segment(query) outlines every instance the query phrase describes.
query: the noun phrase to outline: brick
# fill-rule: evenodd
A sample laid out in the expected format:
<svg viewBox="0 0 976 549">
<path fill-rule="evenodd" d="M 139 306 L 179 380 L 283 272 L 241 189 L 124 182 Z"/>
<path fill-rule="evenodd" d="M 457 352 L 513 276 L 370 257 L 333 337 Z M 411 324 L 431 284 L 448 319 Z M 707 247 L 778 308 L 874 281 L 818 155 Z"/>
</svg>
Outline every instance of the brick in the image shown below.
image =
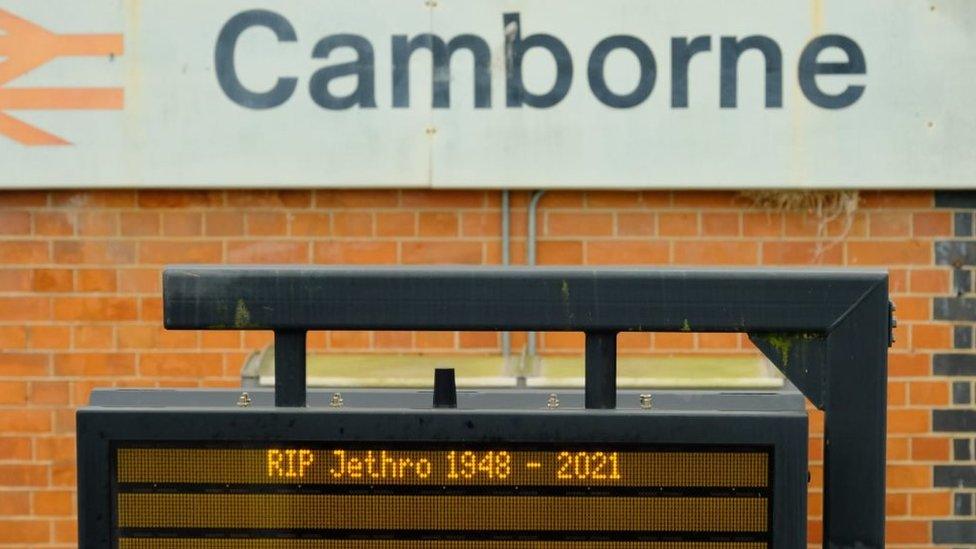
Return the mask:
<svg viewBox="0 0 976 549">
<path fill-rule="evenodd" d="M 889 381 L 887 389 L 888 407 L 903 406 L 907 403 L 907 383 L 903 382 Z"/>
<path fill-rule="evenodd" d="M 699 233 L 698 213 L 673 213 L 667 212 L 658 214 L 658 236 L 697 236 Z"/>
<path fill-rule="evenodd" d="M 107 265 L 130 264 L 135 262 L 135 246 L 134 242 L 85 240 L 83 241 L 55 241 L 54 246 L 54 261 L 60 264 L 102 264 Z"/>
<path fill-rule="evenodd" d="M 420 212 L 418 219 L 418 234 L 423 237 L 450 237 L 457 236 L 459 232 L 459 220 L 457 214 L 453 212 Z"/>
<path fill-rule="evenodd" d="M 885 541 L 889 544 L 914 543 L 926 543 L 929 539 L 929 526 L 928 522 L 918 521 L 891 520 L 886 522 L 885 527 Z"/>
<path fill-rule="evenodd" d="M 841 246 L 833 245 L 829 242 L 817 241 L 774 241 L 762 243 L 762 264 L 767 265 L 796 265 L 819 264 L 841 264 L 843 260 L 843 250 Z"/>
<path fill-rule="evenodd" d="M 417 332 L 415 338 L 415 343 L 417 347 L 423 350 L 440 349 L 446 350 L 455 348 L 455 332 L 428 332 Z M 369 346 L 367 341 L 366 346 Z"/>
<path fill-rule="evenodd" d="M 368 349 L 370 345 L 370 333 L 367 331 L 351 331 L 335 331 L 329 333 L 329 343 L 330 347 L 338 349 Z M 418 347 L 423 345 L 418 343 Z M 453 335 L 451 339 L 453 343 Z M 420 335 L 418 332 L 418 339 Z"/>
<path fill-rule="evenodd" d="M 976 468 L 971 464 L 964 465 L 936 465 L 932 468 L 933 472 L 933 486 L 940 488 L 976 488 Z"/>
<path fill-rule="evenodd" d="M 286 215 L 282 213 L 270 212 L 256 212 L 246 214 L 245 218 L 246 228 L 246 234 L 253 236 L 285 236 L 288 232 L 288 219 Z"/>
<path fill-rule="evenodd" d="M 935 261 L 937 265 L 947 265 L 959 268 L 959 267 L 976 265 L 976 241 L 968 240 L 962 241 L 957 240 L 953 241 L 939 241 L 935 243 Z"/>
<path fill-rule="evenodd" d="M 52 211 L 41 211 L 34 214 L 34 234 L 41 236 L 70 236 L 75 234 L 76 220 L 76 216 L 75 212 Z"/>
<path fill-rule="evenodd" d="M 960 494 L 954 494 L 953 509 L 953 514 L 959 516 L 969 516 L 973 514 L 973 494 Z"/>
<path fill-rule="evenodd" d="M 17 349 L 21 349 L 27 347 L 27 328 L 20 326 L 0 326 L 0 349 L 10 350 Z"/>
<path fill-rule="evenodd" d="M 139 254 L 140 262 L 146 264 L 198 263 L 212 263 L 221 262 L 223 255 L 222 245 L 218 242 L 194 240 L 196 241 L 148 241 L 139 243 Z"/>
<path fill-rule="evenodd" d="M 7 517 L 19 515 L 27 515 L 31 514 L 30 499 L 31 492 L 25 490 L 11 491 L 0 491 L 0 516 L 5 516 Z"/>
<path fill-rule="evenodd" d="M 379 212 L 375 214 L 376 230 L 376 234 L 381 237 L 414 236 L 417 234 L 417 227 L 416 214 L 412 212 Z"/>
<path fill-rule="evenodd" d="M 482 264 L 482 245 L 477 242 L 455 241 L 421 241 L 419 242 L 403 242 L 401 246 L 402 260 L 404 264 Z"/>
<path fill-rule="evenodd" d="M 124 236 L 156 236 L 160 234 L 160 216 L 157 212 L 153 212 L 133 211 L 135 212 L 122 212 L 120 215 L 120 234 Z"/>
<path fill-rule="evenodd" d="M 501 237 L 501 215 L 495 212 L 465 211 L 461 215 L 461 232 L 462 236 L 471 237 Z M 405 223 L 412 224 L 412 214 L 399 214 L 406 217 Z M 378 234 L 384 235 L 380 230 L 380 214 L 377 214 L 377 226 Z"/>
<path fill-rule="evenodd" d="M 974 235 L 974 220 L 972 212 L 956 212 L 953 217 L 953 234 L 958 237 L 968 237 Z"/>
<path fill-rule="evenodd" d="M 610 236 L 613 232 L 614 221 L 612 214 L 602 213 L 567 213 L 550 211 L 545 213 L 545 230 L 544 234 L 550 237 L 575 236 Z"/>
<path fill-rule="evenodd" d="M 584 334 L 577 332 L 546 332 L 542 334 L 541 343 L 541 347 L 548 350 L 580 350 L 584 348 L 585 344 L 585 338 Z"/>
<path fill-rule="evenodd" d="M 976 355 L 970 354 L 947 353 L 947 354 L 936 354 L 933 359 L 933 372 L 935 375 L 956 376 L 976 376 Z"/>
<path fill-rule="evenodd" d="M 136 195 L 135 191 L 111 190 L 86 190 L 82 191 L 66 191 L 52 192 L 51 197 L 52 207 L 71 207 L 76 208 L 89 207 L 123 208 L 135 205 Z"/>
<path fill-rule="evenodd" d="M 205 212 L 204 219 L 204 234 L 208 236 L 240 236 L 244 234 L 244 217 L 242 213 L 238 212 L 215 211 Z"/>
<path fill-rule="evenodd" d="M 309 261 L 309 247 L 305 242 L 260 240 L 258 241 L 236 241 L 227 243 L 227 261 L 231 263 L 258 263 L 281 264 L 306 263 Z"/>
<path fill-rule="evenodd" d="M 894 211 L 879 211 L 869 213 L 869 235 L 872 237 L 907 237 L 911 235 L 912 217 L 910 213 Z"/>
<path fill-rule="evenodd" d="M 163 212 L 161 215 L 161 234 L 168 237 L 181 236 L 198 236 L 203 234 L 203 216 L 199 213 L 179 211 Z"/>
<path fill-rule="evenodd" d="M 186 191 L 164 190 L 140 190 L 138 194 L 138 205 L 143 208 L 177 208 L 219 206 L 224 204 L 224 191 Z"/>
<path fill-rule="evenodd" d="M 746 205 L 746 200 L 738 196 L 736 192 L 724 191 L 678 191 L 673 193 L 673 203 L 675 207 L 712 208 L 725 208 L 740 207 Z"/>
<path fill-rule="evenodd" d="M 293 213 L 289 214 L 290 234 L 294 236 L 329 236 L 331 233 L 331 216 L 327 213 L 311 212 L 309 213 Z"/>
<path fill-rule="evenodd" d="M 53 300 L 54 318 L 58 320 L 79 320 L 83 321 L 118 320 L 134 320 L 138 318 L 138 310 L 136 300 L 129 298 L 105 297 L 58 297 Z"/>
<path fill-rule="evenodd" d="M 212 377 L 220 377 L 223 373 L 223 359 L 220 353 L 155 353 L 142 355 L 140 359 L 139 372 L 142 376 L 165 377 L 187 377 L 191 378 Z"/>
<path fill-rule="evenodd" d="M 966 405 L 971 404 L 973 400 L 973 383 L 968 381 L 952 382 L 952 404 Z"/>
<path fill-rule="evenodd" d="M 336 208 L 369 208 L 396 207 L 399 202 L 399 191 L 393 190 L 343 190 L 316 190 L 314 203 L 317 207 Z"/>
<path fill-rule="evenodd" d="M 60 376 L 118 376 L 133 375 L 135 371 L 135 356 L 131 354 L 111 353 L 73 353 L 71 354 L 58 354 L 54 356 L 54 372 Z"/>
<path fill-rule="evenodd" d="M 0 348 L 0 377 L 5 378 L 34 377 L 47 375 L 49 370 L 49 358 L 47 354 L 35 353 L 37 354 L 5 352 Z"/>
<path fill-rule="evenodd" d="M 551 190 L 545 192 L 539 202 L 538 208 L 541 210 L 554 209 L 579 209 L 584 207 L 584 193 L 573 191 L 557 191 Z M 525 206 L 532 197 L 528 194 Z"/>
<path fill-rule="evenodd" d="M 50 529 L 48 521 L 44 520 L 28 519 L 16 519 L 10 520 L 4 519 L 0 519 L 0 543 L 7 544 L 30 544 L 45 543 L 49 541 L 50 537 L 49 533 Z"/>
<path fill-rule="evenodd" d="M 401 191 L 400 204 L 403 207 L 436 208 L 479 208 L 485 206 L 485 192 L 476 191 L 462 191 L 424 190 L 420 191 L 410 190 Z"/>
<path fill-rule="evenodd" d="M 333 233 L 335 236 L 346 237 L 368 237 L 373 235 L 373 217 L 371 213 L 363 212 L 337 212 L 332 215 Z"/>
<path fill-rule="evenodd" d="M 109 350 L 114 349 L 114 328 L 111 326 L 99 326 L 83 325 L 73 327 L 72 332 L 73 346 L 75 350 L 83 350 L 98 349 Z"/>
<path fill-rule="evenodd" d="M 932 541 L 937 544 L 972 544 L 973 540 L 976 540 L 976 520 L 937 520 L 932 522 Z"/>
<path fill-rule="evenodd" d="M 391 264 L 397 262 L 397 247 L 396 242 L 369 240 L 362 241 L 343 241 L 315 242 L 313 255 L 315 263 L 336 264 Z"/>
<path fill-rule="evenodd" d="M 972 432 L 976 433 L 976 409 L 962 409 L 958 410 L 932 410 L 933 424 L 932 430 L 939 432 Z"/>
<path fill-rule="evenodd" d="M 743 212 L 742 219 L 743 235 L 747 237 L 779 237 L 783 235 L 783 214 L 766 211 L 764 212 Z"/>
<path fill-rule="evenodd" d="M 932 494 L 912 494 L 912 516 L 919 517 L 943 517 L 949 515 L 952 510 L 952 496 L 947 492 L 939 492 Z"/>
<path fill-rule="evenodd" d="M 604 208 L 623 209 L 644 207 L 642 193 L 638 191 L 589 191 L 584 194 L 585 205 L 590 208 Z"/>
<path fill-rule="evenodd" d="M 67 435 L 63 436 L 55 436 L 37 437 L 35 440 L 35 456 L 37 461 L 46 462 L 62 462 L 74 460 L 76 453 L 76 440 L 74 435 Z"/>
<path fill-rule="evenodd" d="M 933 315 L 936 320 L 948 320 L 972 322 L 976 321 L 976 298 L 960 297 L 938 297 L 933 300 Z"/>
<path fill-rule="evenodd" d="M 908 293 L 908 270 L 906 269 L 892 268 L 894 269 L 888 269 L 889 282 L 888 280 L 889 293 L 894 294 Z"/>
<path fill-rule="evenodd" d="M 888 493 L 886 496 L 886 508 L 885 515 L 889 517 L 894 516 L 903 516 L 908 514 L 908 494 L 896 494 Z"/>
<path fill-rule="evenodd" d="M 591 241 L 586 243 L 586 263 L 590 265 L 659 265 L 668 263 L 670 249 L 669 243 L 661 241 L 631 241 L 613 240 L 611 241 Z"/>
<path fill-rule="evenodd" d="M 953 217 L 950 212 L 915 212 L 912 219 L 913 233 L 916 237 L 934 237 L 951 236 L 953 233 Z"/>
<path fill-rule="evenodd" d="M 78 235 L 87 237 L 94 236 L 117 236 L 119 233 L 119 226 L 118 217 L 115 212 L 105 211 L 97 211 L 95 212 L 82 212 L 78 214 L 76 229 Z"/>
<path fill-rule="evenodd" d="M 620 236 L 654 236 L 656 233 L 656 227 L 657 219 L 655 213 L 645 212 L 622 212 L 617 214 L 617 234 Z"/>
<path fill-rule="evenodd" d="M 70 400 L 69 382 L 61 381 L 33 381 L 31 383 L 29 400 L 32 405 L 67 405 Z"/>
<path fill-rule="evenodd" d="M 117 271 L 117 291 L 122 294 L 131 293 L 148 293 L 155 294 L 160 292 L 161 286 L 161 273 L 159 269 L 121 269 Z"/>
<path fill-rule="evenodd" d="M 16 437 L 5 434 L 0 437 L 0 460 L 17 461 L 25 461 L 30 459 L 32 454 L 32 439 L 26 436 Z M 0 512 L 0 517 L 5 513 Z M 1 490 L 0 494 L 4 494 Z"/>
<path fill-rule="evenodd" d="M 117 329 L 118 349 L 144 349 L 148 350 L 159 349 L 196 349 L 198 340 L 198 333 L 189 331 L 167 330 L 157 325 L 138 325 L 134 326 L 119 326 Z M 236 336 L 236 332 L 206 331 L 199 334 L 230 334 Z"/>
<path fill-rule="evenodd" d="M 976 192 L 968 190 L 951 191 L 947 190 L 937 190 L 934 194 L 936 208 L 955 208 L 972 209 L 976 208 Z"/>
<path fill-rule="evenodd" d="M 32 270 L 26 269 L 8 269 L 0 268 L 0 292 L 26 292 L 32 290 Z"/>
<path fill-rule="evenodd" d="M 931 244 L 922 241 L 910 240 L 909 241 L 889 242 L 855 241 L 847 241 L 847 256 L 849 265 L 876 265 L 880 266 L 903 265 L 923 265 L 930 264 L 932 256 Z"/>
<path fill-rule="evenodd" d="M 44 191 L 16 191 L 4 190 L 0 192 L 0 208 L 29 207 L 38 207 L 47 205 L 49 193 Z"/>
<path fill-rule="evenodd" d="M 888 433 L 924 433 L 929 431 L 930 427 L 930 412 L 926 410 L 904 409 L 889 409 L 887 414 L 888 416 Z"/>
<path fill-rule="evenodd" d="M 544 265 L 580 265 L 583 261 L 583 243 L 579 241 L 554 240 L 554 241 L 541 240 L 537 242 L 537 264 Z"/>
<path fill-rule="evenodd" d="M 973 271 L 966 269 L 954 269 L 952 272 L 952 291 L 956 293 L 957 297 L 963 294 L 972 292 L 973 286 Z"/>
<path fill-rule="evenodd" d="M 28 346 L 32 349 L 68 349 L 71 344 L 71 331 L 69 327 L 64 326 L 38 325 L 29 327 L 30 341 Z"/>
<path fill-rule="evenodd" d="M 68 516 L 74 514 L 73 498 L 74 494 L 69 491 L 39 491 L 32 494 L 33 506 L 34 515 L 47 516 Z"/>
<path fill-rule="evenodd" d="M 652 334 L 644 332 L 620 332 L 617 337 L 617 344 L 618 350 L 622 352 L 629 351 L 641 351 L 645 352 L 650 351 L 652 344 Z"/>
<path fill-rule="evenodd" d="M 689 350 L 695 348 L 695 334 L 691 333 L 654 333 L 654 349 L 680 349 Z"/>
<path fill-rule="evenodd" d="M 952 335 L 952 327 L 947 324 L 915 324 L 911 326 L 912 344 L 914 348 L 929 349 L 945 349 L 951 347 Z"/>
<path fill-rule="evenodd" d="M 897 308 L 896 315 L 900 322 L 909 321 L 926 321 L 931 319 L 932 301 L 930 298 L 902 296 L 892 296 L 892 300 L 896 305 Z"/>
<path fill-rule="evenodd" d="M 412 332 L 400 331 L 379 331 L 374 334 L 374 347 L 380 349 L 401 349 L 413 347 L 413 336 Z"/>
<path fill-rule="evenodd" d="M 162 314 L 163 308 L 161 298 L 154 297 L 139 298 L 140 310 L 140 320 L 151 322 L 158 325 L 162 323 Z"/>
<path fill-rule="evenodd" d="M 78 290 L 82 292 L 115 292 L 117 288 L 116 279 L 116 271 L 107 269 L 83 269 L 78 271 Z"/>
<path fill-rule="evenodd" d="M 200 346 L 205 349 L 236 349 L 240 347 L 240 333 L 235 331 L 204 331 L 200 333 Z M 189 345 L 184 345 L 183 348 L 193 348 Z M 171 333 L 178 333 L 176 332 L 168 332 Z"/>
<path fill-rule="evenodd" d="M 757 242 L 741 241 L 708 241 L 697 240 L 674 243 L 674 263 L 678 265 L 686 264 L 691 265 L 756 265 L 758 261 L 758 246 Z"/>
<path fill-rule="evenodd" d="M 42 433 L 51 431 L 51 412 L 45 410 L 27 409 L 0 409 L 0 432 L 7 435 L 17 433 Z"/>
<path fill-rule="evenodd" d="M 948 439 L 942 438 L 913 438 L 911 442 L 911 456 L 914 461 L 947 461 L 949 458 L 949 443 Z"/>
<path fill-rule="evenodd" d="M 703 212 L 701 215 L 701 227 L 703 236 L 711 236 L 732 237 L 741 235 L 740 226 L 740 218 L 738 213 L 712 212 Z"/>
<path fill-rule="evenodd" d="M 888 489 L 908 488 L 930 488 L 932 485 L 932 468 L 924 465 L 893 465 L 889 464 L 887 467 L 887 485 Z"/>
<path fill-rule="evenodd" d="M 460 347 L 466 349 L 498 349 L 500 338 L 498 332 L 460 332 L 458 335 L 458 342 Z"/>
<path fill-rule="evenodd" d="M 27 403 L 28 399 L 28 383 L 21 381 L 0 381 L 0 405 L 22 405 Z"/>
<path fill-rule="evenodd" d="M 74 290 L 74 272 L 69 269 L 34 269 L 32 279 L 32 289 L 36 292 L 69 292 Z"/>
<path fill-rule="evenodd" d="M 240 190 L 227 192 L 225 197 L 227 205 L 233 207 L 267 207 L 290 208 L 307 208 L 311 203 L 311 192 L 306 190 Z"/>
<path fill-rule="evenodd" d="M 0 321 L 44 320 L 48 319 L 50 315 L 50 299 L 46 297 L 0 297 Z"/>
<path fill-rule="evenodd" d="M 27 235 L 31 233 L 31 217 L 29 212 L 23 211 L 0 210 L 0 235 Z"/>
<path fill-rule="evenodd" d="M 933 193 L 930 191 L 865 191 L 860 193 L 860 207 L 868 209 L 915 208 L 923 208 L 930 207 L 934 204 Z"/>
<path fill-rule="evenodd" d="M 0 241 L 0 264 L 27 265 L 42 263 L 46 263 L 50 261 L 49 247 L 46 242 L 30 241 Z"/>
<path fill-rule="evenodd" d="M 918 269 L 909 272 L 909 288 L 912 293 L 925 293 L 944 294 L 949 292 L 950 284 L 950 272 L 943 269 Z"/>
</svg>

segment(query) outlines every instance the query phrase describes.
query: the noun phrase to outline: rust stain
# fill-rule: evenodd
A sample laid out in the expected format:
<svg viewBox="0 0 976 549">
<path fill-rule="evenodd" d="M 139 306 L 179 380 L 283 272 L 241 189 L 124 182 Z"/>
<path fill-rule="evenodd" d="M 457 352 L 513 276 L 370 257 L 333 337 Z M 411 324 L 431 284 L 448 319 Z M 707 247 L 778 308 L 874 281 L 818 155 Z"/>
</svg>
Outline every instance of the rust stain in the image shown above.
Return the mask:
<svg viewBox="0 0 976 549">
<path fill-rule="evenodd" d="M 122 34 L 57 34 L 0 8 L 0 30 L 4 33 L 0 38 L 0 57 L 6 58 L 0 65 L 0 133 L 22 144 L 30 146 L 47 145 L 68 145 L 68 141 L 23 122 L 1 111 L 8 110 L 105 110 L 118 110 L 123 108 L 123 90 L 119 88 L 4 88 L 3 86 L 59 57 L 72 56 L 117 56 L 123 53 L 124 48 Z"/>
</svg>

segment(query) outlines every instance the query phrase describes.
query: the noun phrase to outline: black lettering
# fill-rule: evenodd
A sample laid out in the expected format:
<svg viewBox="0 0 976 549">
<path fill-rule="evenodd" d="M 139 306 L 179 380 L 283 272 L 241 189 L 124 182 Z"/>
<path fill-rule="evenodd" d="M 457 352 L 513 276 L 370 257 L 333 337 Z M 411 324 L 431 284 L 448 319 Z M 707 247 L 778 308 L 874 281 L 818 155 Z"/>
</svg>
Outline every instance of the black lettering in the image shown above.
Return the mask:
<svg viewBox="0 0 976 549">
<path fill-rule="evenodd" d="M 824 93 L 816 83 L 816 76 L 821 75 L 866 75 L 866 60 L 862 50 L 854 40 L 842 35 L 826 35 L 815 38 L 804 49 L 801 54 L 798 67 L 799 84 L 804 94 L 813 104 L 826 109 L 839 109 L 847 107 L 858 101 L 865 91 L 865 85 L 849 85 L 843 92 L 833 95 Z M 817 61 L 819 54 L 827 48 L 837 48 L 842 50 L 847 58 L 847 62 L 837 63 L 822 63 Z"/>
<path fill-rule="evenodd" d="M 656 63 L 651 50 L 645 43 L 633 36 L 617 35 L 603 39 L 596 45 L 591 54 L 588 66 L 588 76 L 590 87 L 597 99 L 606 105 L 615 108 L 628 108 L 636 106 L 645 100 L 652 93 L 656 78 Z M 605 61 L 610 52 L 619 48 L 627 49 L 632 52 L 638 60 L 640 76 L 634 90 L 625 95 L 619 95 L 610 90 L 605 81 Z"/>
<path fill-rule="evenodd" d="M 244 107 L 254 109 L 269 109 L 281 105 L 291 97 L 297 85 L 297 78 L 279 78 L 273 88 L 265 92 L 255 92 L 248 89 L 241 83 L 236 72 L 235 59 L 235 52 L 238 39 L 243 32 L 252 27 L 264 27 L 270 29 L 280 42 L 297 42 L 297 35 L 288 20 L 276 13 L 265 10 L 251 10 L 237 14 L 226 23 L 219 34 L 215 50 L 215 72 L 220 86 L 229 99 Z"/>
<path fill-rule="evenodd" d="M 671 73 L 672 77 L 671 96 L 671 104 L 673 108 L 688 108 L 688 72 L 690 61 L 695 54 L 711 51 L 711 36 L 697 36 L 690 43 L 686 37 L 672 38 Z"/>
<path fill-rule="evenodd" d="M 572 58 L 566 46 L 555 36 L 547 34 L 535 34 L 522 39 L 521 34 L 520 17 L 518 13 L 505 13 L 503 19 L 506 41 L 505 53 L 506 57 L 506 106 L 518 108 L 524 104 L 537 108 L 547 108 L 558 104 L 567 94 L 570 88 L 573 76 Z M 556 79 L 551 89 L 544 94 L 534 94 L 524 88 L 522 74 L 522 63 L 525 53 L 529 50 L 536 47 L 545 49 L 551 54 L 556 64 Z"/>
<path fill-rule="evenodd" d="M 432 60 L 432 107 L 437 108 L 450 108 L 450 59 L 458 49 L 467 49 L 472 53 L 474 64 L 474 96 L 476 108 L 491 108 L 490 50 L 486 41 L 478 36 L 468 34 L 455 37 L 446 45 L 440 37 L 430 34 L 421 34 L 408 41 L 406 35 L 395 35 L 392 40 L 393 60 L 393 106 L 397 108 L 409 108 L 409 60 L 415 50 L 425 48 L 431 52 Z"/>
<path fill-rule="evenodd" d="M 313 49 L 312 57 L 318 59 L 327 59 L 334 49 L 346 47 L 351 48 L 357 53 L 357 60 L 324 67 L 315 72 L 310 79 L 309 88 L 310 94 L 314 102 L 325 109 L 336 110 L 347 109 L 357 105 L 364 108 L 376 108 L 374 88 L 374 54 L 371 43 L 364 37 L 353 34 L 340 34 L 326 37 L 317 43 Z M 333 95 L 327 87 L 333 79 L 356 75 L 357 83 L 355 90 L 348 95 L 340 97 Z"/>
<path fill-rule="evenodd" d="M 782 56 L 781 51 L 777 43 L 768 37 L 760 35 L 753 35 L 740 40 L 733 37 L 721 37 L 721 69 L 720 84 L 721 96 L 720 103 L 722 108 L 737 108 L 737 89 L 738 61 L 741 54 L 750 49 L 755 49 L 761 52 L 765 59 L 765 107 L 770 108 L 782 108 Z"/>
</svg>

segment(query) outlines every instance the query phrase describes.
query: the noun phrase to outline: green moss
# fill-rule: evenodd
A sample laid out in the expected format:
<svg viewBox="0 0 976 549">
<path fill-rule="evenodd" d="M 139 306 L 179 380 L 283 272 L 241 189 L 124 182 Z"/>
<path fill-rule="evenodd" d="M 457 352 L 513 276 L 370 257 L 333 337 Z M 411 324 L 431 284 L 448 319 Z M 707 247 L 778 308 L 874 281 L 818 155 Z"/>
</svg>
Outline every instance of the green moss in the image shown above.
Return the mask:
<svg viewBox="0 0 976 549">
<path fill-rule="evenodd" d="M 681 331 L 684 332 L 690 332 L 691 330 L 690 324 L 688 320 L 689 319 L 684 319 L 682 324 Z"/>
<path fill-rule="evenodd" d="M 242 297 L 237 302 L 234 318 L 234 327 L 240 329 L 250 326 L 251 320 L 249 311 Z"/>
</svg>

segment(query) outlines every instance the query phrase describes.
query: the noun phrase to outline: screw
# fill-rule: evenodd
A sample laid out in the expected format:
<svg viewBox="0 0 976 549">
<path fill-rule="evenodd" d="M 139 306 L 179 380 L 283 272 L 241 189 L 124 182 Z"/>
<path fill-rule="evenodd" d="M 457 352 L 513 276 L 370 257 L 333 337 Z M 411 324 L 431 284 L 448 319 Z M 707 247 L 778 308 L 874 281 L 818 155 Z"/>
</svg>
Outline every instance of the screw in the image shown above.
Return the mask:
<svg viewBox="0 0 976 549">
<path fill-rule="evenodd" d="M 436 8 L 438 4 L 436 0 L 426 0 L 425 2 L 425 6 L 432 8 Z"/>
<path fill-rule="evenodd" d="M 553 393 L 549 393 L 547 400 L 547 408 L 552 409 L 558 408 L 560 404 L 557 394 Z"/>
<path fill-rule="evenodd" d="M 431 135 L 432 135 L 436 134 L 437 130 L 437 128 L 433 126 L 428 126 L 425 130 L 426 134 Z"/>
<path fill-rule="evenodd" d="M 251 398 L 247 392 L 242 392 L 236 403 L 238 407 L 249 407 L 252 401 Z"/>
<path fill-rule="evenodd" d="M 640 394 L 639 399 L 641 409 L 651 409 L 653 405 L 652 396 L 651 394 Z"/>
<path fill-rule="evenodd" d="M 340 392 L 334 392 L 331 397 L 329 405 L 333 408 L 341 408 L 343 405 L 343 399 Z"/>
</svg>

